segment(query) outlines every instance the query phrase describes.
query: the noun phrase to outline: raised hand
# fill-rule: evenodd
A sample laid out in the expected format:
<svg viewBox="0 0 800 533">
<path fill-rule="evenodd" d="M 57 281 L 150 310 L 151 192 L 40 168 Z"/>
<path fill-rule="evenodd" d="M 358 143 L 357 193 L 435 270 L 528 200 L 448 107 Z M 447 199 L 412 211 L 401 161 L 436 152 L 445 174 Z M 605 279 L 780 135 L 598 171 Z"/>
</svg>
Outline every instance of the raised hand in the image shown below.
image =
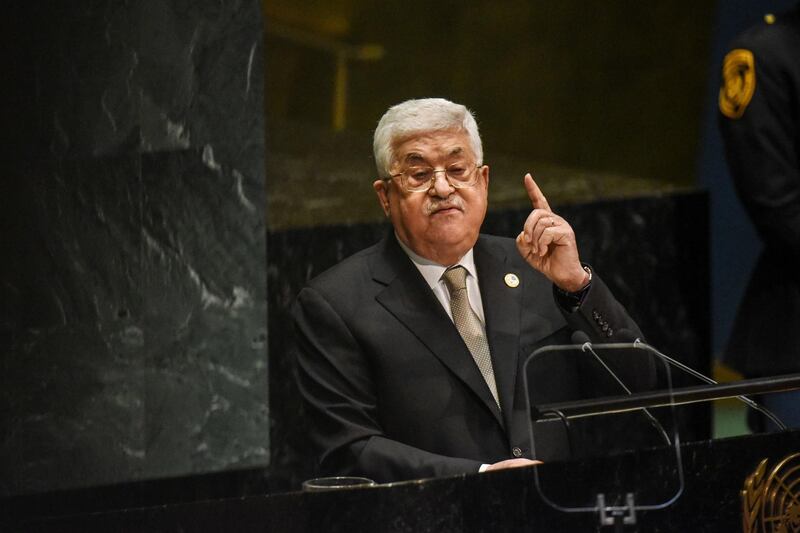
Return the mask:
<svg viewBox="0 0 800 533">
<path fill-rule="evenodd" d="M 524 179 L 524 184 L 533 208 L 516 240 L 518 251 L 528 264 L 543 274 L 561 289 L 570 292 L 577 292 L 588 283 L 589 275 L 581 265 L 574 231 L 567 221 L 552 211 L 545 197 L 529 172 Z"/>
</svg>

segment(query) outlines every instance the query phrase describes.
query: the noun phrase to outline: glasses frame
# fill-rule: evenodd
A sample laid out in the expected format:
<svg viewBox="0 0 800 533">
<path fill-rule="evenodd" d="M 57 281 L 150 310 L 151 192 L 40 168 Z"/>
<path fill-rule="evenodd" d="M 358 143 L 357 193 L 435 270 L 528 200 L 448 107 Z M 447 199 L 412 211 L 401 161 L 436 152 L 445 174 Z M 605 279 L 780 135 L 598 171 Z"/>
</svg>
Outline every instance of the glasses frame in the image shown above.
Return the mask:
<svg viewBox="0 0 800 533">
<path fill-rule="evenodd" d="M 449 166 L 445 168 L 437 168 L 429 166 L 425 167 L 431 169 L 433 174 L 430 180 L 426 184 L 413 188 L 408 186 L 407 181 L 407 170 L 393 175 L 385 179 L 388 181 L 393 179 L 399 177 L 402 188 L 408 192 L 425 192 L 430 190 L 434 186 L 438 173 L 444 172 L 445 178 L 450 185 L 456 189 L 460 189 L 473 187 L 477 182 L 477 170 L 485 166 L 485 162 L 481 164 L 476 164 L 471 171 L 471 177 L 469 181 L 465 182 L 452 179 L 448 173 Z"/>
</svg>

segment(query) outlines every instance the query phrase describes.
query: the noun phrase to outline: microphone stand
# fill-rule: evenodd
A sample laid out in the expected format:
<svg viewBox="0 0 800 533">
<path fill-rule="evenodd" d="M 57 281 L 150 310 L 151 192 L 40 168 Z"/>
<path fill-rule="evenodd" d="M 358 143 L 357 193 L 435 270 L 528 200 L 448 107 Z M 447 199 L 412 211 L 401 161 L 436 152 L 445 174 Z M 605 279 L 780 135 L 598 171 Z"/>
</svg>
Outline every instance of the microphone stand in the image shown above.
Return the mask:
<svg viewBox="0 0 800 533">
<path fill-rule="evenodd" d="M 590 352 L 628 394 L 597 399 L 529 405 L 530 422 L 552 417 L 555 412 L 565 424 L 571 419 L 600 415 L 643 410 L 652 419 L 646 408 L 667 407 L 730 398 L 736 398 L 770 418 L 783 431 L 787 427 L 772 413 L 745 395 L 788 391 L 800 389 L 800 373 L 763 378 L 750 379 L 721 384 L 655 349 L 637 338 L 633 343 L 615 343 L 596 346 L 611 349 L 641 349 L 649 352 L 664 362 L 707 383 L 703 385 L 664 390 L 632 393 L 592 348 L 592 344 L 580 336 L 573 335 L 577 345 L 550 347 L 550 350 L 577 349 Z M 675 448 L 678 471 L 679 487 L 675 495 L 664 503 L 652 505 L 635 505 L 633 493 L 626 494 L 626 505 L 606 507 L 603 493 L 599 494 L 597 504 L 594 508 L 560 506 L 542 494 L 537 474 L 536 484 L 542 498 L 553 507 L 564 512 L 581 512 L 594 511 L 600 513 L 600 526 L 613 525 L 618 532 L 626 526 L 636 524 L 635 510 L 653 510 L 666 508 L 679 498 L 683 491 L 683 475 L 680 458 L 680 450 L 676 433 Z M 528 364 L 540 353 L 541 349 L 530 356 L 524 365 L 526 395 L 530 398 L 527 371 Z"/>
</svg>

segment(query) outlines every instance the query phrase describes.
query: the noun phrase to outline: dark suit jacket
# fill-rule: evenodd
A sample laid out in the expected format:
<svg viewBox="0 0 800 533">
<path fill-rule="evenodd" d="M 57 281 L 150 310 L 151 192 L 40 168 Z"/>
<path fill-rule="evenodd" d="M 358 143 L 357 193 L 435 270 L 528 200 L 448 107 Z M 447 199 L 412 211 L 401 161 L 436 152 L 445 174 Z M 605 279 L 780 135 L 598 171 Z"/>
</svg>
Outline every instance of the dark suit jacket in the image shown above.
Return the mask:
<svg viewBox="0 0 800 533">
<path fill-rule="evenodd" d="M 310 419 L 312 440 L 319 450 L 321 473 L 363 475 L 380 482 L 474 472 L 483 464 L 521 455 L 531 457 L 521 368 L 526 356 L 542 344 L 569 344 L 571 330 L 582 329 L 595 341 L 615 341 L 620 328 L 640 336 L 639 330 L 596 274 L 580 309 L 570 314 L 555 304 L 551 282 L 524 262 L 511 239 L 481 235 L 474 249 L 489 341 L 502 412 L 497 407 L 488 388 L 456 328 L 412 262 L 391 234 L 378 244 L 352 256 L 310 282 L 298 295 L 294 313 L 299 349 L 298 380 Z M 555 391 L 573 388 L 575 376 L 557 368 L 551 384 Z M 504 275 L 514 272 L 522 281 L 516 289 L 505 285 Z"/>
</svg>

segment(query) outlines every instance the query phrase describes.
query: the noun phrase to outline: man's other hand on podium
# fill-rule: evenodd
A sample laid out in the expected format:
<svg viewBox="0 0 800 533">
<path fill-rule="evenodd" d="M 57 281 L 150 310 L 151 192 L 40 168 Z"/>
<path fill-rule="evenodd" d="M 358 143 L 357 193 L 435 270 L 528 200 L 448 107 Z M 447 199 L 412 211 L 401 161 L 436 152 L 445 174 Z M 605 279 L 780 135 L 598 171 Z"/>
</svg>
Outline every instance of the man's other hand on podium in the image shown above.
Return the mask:
<svg viewBox="0 0 800 533">
<path fill-rule="evenodd" d="M 511 459 L 505 460 L 488 465 L 483 471 L 488 471 L 524 467 L 542 464 L 542 462 L 537 460 L 532 460 L 524 458 L 515 458 Z"/>
</svg>

